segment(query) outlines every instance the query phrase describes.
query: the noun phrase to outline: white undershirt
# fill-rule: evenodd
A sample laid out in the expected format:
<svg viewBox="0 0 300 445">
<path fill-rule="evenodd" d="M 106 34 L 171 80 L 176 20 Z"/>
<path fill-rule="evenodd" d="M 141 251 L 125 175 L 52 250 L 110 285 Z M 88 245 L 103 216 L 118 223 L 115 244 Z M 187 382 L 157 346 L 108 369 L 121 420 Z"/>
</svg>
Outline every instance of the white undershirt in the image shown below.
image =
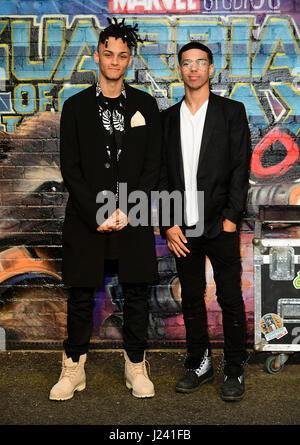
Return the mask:
<svg viewBox="0 0 300 445">
<path fill-rule="evenodd" d="M 180 110 L 180 123 L 181 143 L 183 163 L 185 183 L 186 215 L 187 220 L 186 223 L 189 226 L 195 225 L 199 219 L 198 211 L 197 188 L 197 174 L 199 157 L 204 125 L 208 103 L 208 99 L 193 116 L 192 114 L 184 101 L 182 102 Z"/>
</svg>

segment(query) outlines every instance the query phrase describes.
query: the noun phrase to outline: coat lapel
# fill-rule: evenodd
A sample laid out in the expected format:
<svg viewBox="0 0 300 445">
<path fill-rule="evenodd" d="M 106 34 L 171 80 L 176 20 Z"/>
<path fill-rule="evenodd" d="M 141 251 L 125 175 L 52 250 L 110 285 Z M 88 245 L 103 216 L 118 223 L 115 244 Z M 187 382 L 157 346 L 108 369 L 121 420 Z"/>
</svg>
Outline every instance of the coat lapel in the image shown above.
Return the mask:
<svg viewBox="0 0 300 445">
<path fill-rule="evenodd" d="M 91 87 L 90 96 L 90 106 L 88 110 L 86 110 L 87 112 L 87 116 L 90 112 L 90 119 L 91 127 L 95 133 L 95 141 L 99 141 L 100 145 L 103 140 L 104 136 L 104 132 L 103 127 L 100 122 L 99 109 L 96 96 L 96 86 L 95 84 Z"/>
<path fill-rule="evenodd" d="M 217 120 L 217 109 L 215 97 L 214 93 L 210 93 L 206 116 L 204 125 L 201 145 L 198 165 L 197 176 L 199 176 L 203 162 L 208 146 L 215 124 Z"/>
<path fill-rule="evenodd" d="M 125 170 L 127 169 L 127 165 L 130 161 L 130 157 L 132 154 L 131 150 L 133 145 L 132 136 L 131 119 L 134 114 L 138 111 L 140 107 L 135 98 L 135 96 L 132 92 L 133 88 L 129 86 L 125 83 L 126 99 L 125 103 L 125 107 L 124 125 L 125 131 L 123 137 L 123 147 L 119 162 L 119 168 Z M 134 144 L 138 143 L 134 140 Z"/>
<path fill-rule="evenodd" d="M 133 93 L 132 95 L 131 87 L 129 87 L 125 82 L 126 100 L 126 106 L 124 123 L 125 127 L 124 145 L 125 149 L 126 149 L 131 130 L 131 124 L 130 124 L 132 116 L 135 114 L 138 109 L 138 103 L 137 105 L 135 98 Z"/>
<path fill-rule="evenodd" d="M 179 164 L 175 167 L 179 173 L 179 175 L 181 182 L 182 188 L 184 191 L 185 185 L 184 173 L 183 164 L 182 150 L 181 141 L 181 134 L 180 117 L 180 113 L 181 105 L 184 99 L 184 97 L 174 108 L 174 116 L 172 116 L 170 124 L 172 127 L 170 132 L 171 136 L 170 146 L 175 148 L 174 149 L 175 158 Z M 171 130 L 174 129 L 174 131 Z"/>
</svg>

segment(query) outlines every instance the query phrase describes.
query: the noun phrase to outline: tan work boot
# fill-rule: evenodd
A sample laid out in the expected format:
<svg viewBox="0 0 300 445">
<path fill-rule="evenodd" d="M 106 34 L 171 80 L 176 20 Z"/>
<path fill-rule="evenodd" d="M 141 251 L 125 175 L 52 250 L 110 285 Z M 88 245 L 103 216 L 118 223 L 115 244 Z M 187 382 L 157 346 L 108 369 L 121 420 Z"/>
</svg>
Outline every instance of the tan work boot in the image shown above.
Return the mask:
<svg viewBox="0 0 300 445">
<path fill-rule="evenodd" d="M 67 400 L 73 397 L 75 391 L 81 391 L 85 389 L 86 385 L 86 377 L 85 373 L 84 366 L 86 359 L 87 354 L 80 355 L 80 358 L 78 362 L 73 362 L 71 358 L 67 358 L 65 352 L 63 352 L 62 363 L 62 370 L 58 381 L 52 388 L 49 396 L 50 400 Z"/>
<path fill-rule="evenodd" d="M 125 377 L 126 387 L 132 390 L 132 395 L 138 398 L 152 397 L 155 395 L 154 386 L 148 376 L 146 368 L 145 357 L 145 352 L 144 354 L 144 358 L 142 362 L 136 363 L 131 362 L 125 350 L 124 352 L 125 364 Z"/>
</svg>

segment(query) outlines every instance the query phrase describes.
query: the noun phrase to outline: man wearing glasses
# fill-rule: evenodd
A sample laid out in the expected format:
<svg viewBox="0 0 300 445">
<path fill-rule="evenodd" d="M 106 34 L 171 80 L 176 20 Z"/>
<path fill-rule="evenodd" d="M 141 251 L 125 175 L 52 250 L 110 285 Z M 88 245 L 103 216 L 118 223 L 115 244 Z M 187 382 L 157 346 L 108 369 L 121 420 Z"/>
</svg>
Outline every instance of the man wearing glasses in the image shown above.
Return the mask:
<svg viewBox="0 0 300 445">
<path fill-rule="evenodd" d="M 247 357 L 246 346 L 244 302 L 241 291 L 241 266 L 238 229 L 247 196 L 251 152 L 250 135 L 245 109 L 242 103 L 213 94 L 210 90 L 209 78 L 214 73 L 213 56 L 210 49 L 199 42 L 193 41 L 183 46 L 178 55 L 179 66 L 178 70 L 184 84 L 185 96 L 180 102 L 163 112 L 164 156 L 160 189 L 170 193 L 176 190 L 182 191 L 185 201 L 184 216 L 182 226 L 172 219 L 169 227 L 163 227 L 169 249 L 175 254 L 177 271 L 181 284 L 182 310 L 185 324 L 187 351 L 185 362 L 185 376 L 178 381 L 176 388 L 177 392 L 189 393 L 197 390 L 201 384 L 213 380 L 214 373 L 212 365 L 210 343 L 208 333 L 205 300 L 205 260 L 207 255 L 212 265 L 216 287 L 217 300 L 222 310 L 224 338 L 224 379 L 221 398 L 226 401 L 237 401 L 243 398 L 245 389 L 244 385 L 243 368 Z M 198 197 L 197 191 L 204 191 L 204 228 L 201 236 L 189 236 L 199 220 Z"/>
</svg>

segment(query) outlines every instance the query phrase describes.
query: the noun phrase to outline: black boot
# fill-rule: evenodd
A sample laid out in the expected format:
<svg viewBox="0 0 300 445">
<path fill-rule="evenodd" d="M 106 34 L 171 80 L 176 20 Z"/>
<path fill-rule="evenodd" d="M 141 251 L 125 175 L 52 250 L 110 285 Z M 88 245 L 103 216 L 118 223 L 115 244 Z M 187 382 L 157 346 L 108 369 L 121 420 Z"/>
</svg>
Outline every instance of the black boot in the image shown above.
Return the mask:
<svg viewBox="0 0 300 445">
<path fill-rule="evenodd" d="M 242 375 L 237 377 L 233 376 L 229 376 L 225 375 L 224 378 L 224 383 L 222 388 L 222 392 L 221 396 L 222 400 L 227 401 L 240 401 L 244 397 L 245 389 L 244 382 L 244 378 L 243 373 Z"/>
<path fill-rule="evenodd" d="M 211 358 L 210 352 L 207 348 L 205 352 L 202 356 L 200 360 L 200 365 L 196 368 L 189 368 L 187 359 L 185 365 L 187 369 L 184 377 L 179 380 L 176 386 L 176 391 L 184 393 L 190 393 L 195 391 L 199 388 L 201 384 L 213 381 L 214 375 Z"/>
<path fill-rule="evenodd" d="M 224 373 L 224 382 L 222 388 L 222 392 L 221 396 L 222 400 L 227 401 L 239 401 L 243 398 L 245 393 L 244 374 L 243 370 L 245 362 L 244 361 L 241 365 L 237 366 L 235 365 L 225 364 Z"/>
</svg>

